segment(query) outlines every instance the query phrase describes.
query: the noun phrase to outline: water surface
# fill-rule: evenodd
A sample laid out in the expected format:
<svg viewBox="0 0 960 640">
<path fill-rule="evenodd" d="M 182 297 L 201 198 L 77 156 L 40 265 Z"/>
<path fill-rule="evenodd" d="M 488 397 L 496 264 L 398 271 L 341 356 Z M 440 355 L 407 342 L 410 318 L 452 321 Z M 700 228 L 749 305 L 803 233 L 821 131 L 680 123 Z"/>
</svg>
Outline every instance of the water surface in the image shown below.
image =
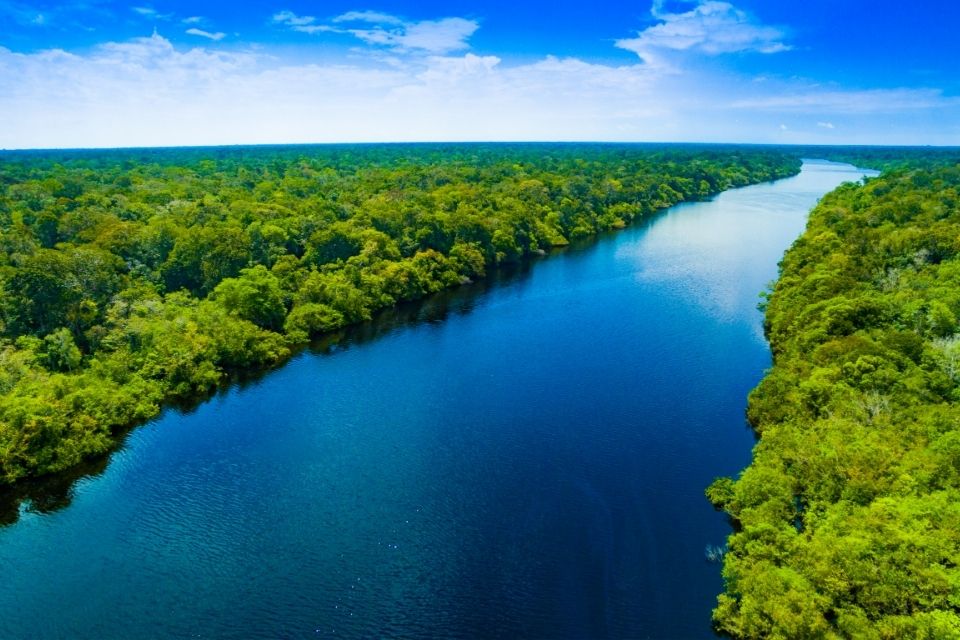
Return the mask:
<svg viewBox="0 0 960 640">
<path fill-rule="evenodd" d="M 733 474 L 748 464 L 753 438 L 743 419 L 746 396 L 770 362 L 756 305 L 784 250 L 802 230 L 806 213 L 822 194 L 865 173 L 847 165 L 807 162 L 798 177 L 723 193 L 711 202 L 680 205 L 640 225 L 537 263 L 500 284 L 469 287 L 412 308 L 420 322 L 398 322 L 390 314 L 320 353 L 306 353 L 255 383 L 231 389 L 187 414 L 171 411 L 132 434 L 101 475 L 83 479 L 73 488 L 71 505 L 49 513 L 25 507 L 18 522 L 0 531 L 0 638 L 315 638 L 406 637 L 657 638 L 712 637 L 708 618 L 721 584 L 718 565 L 705 561 L 705 545 L 722 545 L 730 526 L 704 499 L 703 490 L 715 476 Z"/>
</svg>

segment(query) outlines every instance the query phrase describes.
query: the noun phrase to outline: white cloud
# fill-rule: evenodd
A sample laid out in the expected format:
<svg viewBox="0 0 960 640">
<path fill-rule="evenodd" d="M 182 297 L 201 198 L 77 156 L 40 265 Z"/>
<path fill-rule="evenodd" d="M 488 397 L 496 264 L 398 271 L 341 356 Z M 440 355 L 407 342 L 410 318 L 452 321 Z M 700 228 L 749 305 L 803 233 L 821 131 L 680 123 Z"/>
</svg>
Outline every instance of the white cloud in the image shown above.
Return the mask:
<svg viewBox="0 0 960 640">
<path fill-rule="evenodd" d="M 834 129 L 835 127 L 833 123 L 831 122 L 818 121 L 817 126 L 822 128 L 829 129 Z"/>
<path fill-rule="evenodd" d="M 789 129 L 787 125 L 782 123 L 779 125 L 779 129 L 782 131 L 786 131 Z"/>
<path fill-rule="evenodd" d="M 226 34 L 222 32 L 210 32 L 196 28 L 190 28 L 185 31 L 186 34 L 207 38 L 214 41 L 218 41 L 224 38 Z"/>
<path fill-rule="evenodd" d="M 374 24 L 399 25 L 403 25 L 404 21 L 398 17 L 388 14 L 372 11 L 351 11 L 333 18 L 332 22 L 338 23 L 345 22 L 365 22 Z"/>
<path fill-rule="evenodd" d="M 694 67 L 681 75 L 641 62 L 619 66 L 551 56 L 532 62 L 514 65 L 494 55 L 437 54 L 354 57 L 347 63 L 330 60 L 292 64 L 263 51 L 224 51 L 206 46 L 178 48 L 161 35 L 106 44 L 80 54 L 57 50 L 21 54 L 0 48 L 0 148 L 179 145 L 358 141 L 469 140 L 622 140 L 775 142 L 789 140 L 858 143 L 959 143 L 960 104 L 934 90 L 845 91 L 780 80 L 757 83 L 736 75 L 699 75 Z M 857 104 L 858 117 L 844 120 L 843 137 L 822 129 L 779 131 L 779 124 L 799 121 L 830 122 L 850 111 Z M 907 120 L 876 110 L 884 103 L 912 109 Z M 327 26 L 293 15 L 300 27 Z"/>
<path fill-rule="evenodd" d="M 791 48 L 782 41 L 786 35 L 781 29 L 756 23 L 750 15 L 726 2 L 706 0 L 687 12 L 679 13 L 667 13 L 662 10 L 662 1 L 655 2 L 651 12 L 660 22 L 639 32 L 637 37 L 615 41 L 617 47 L 634 52 L 648 63 L 657 63 L 665 52 L 693 51 L 711 55 L 740 52 L 777 53 Z"/>
<path fill-rule="evenodd" d="M 205 18 L 198 16 L 191 16 L 183 19 L 181 22 L 185 24 L 201 24 L 205 22 Z"/>
<path fill-rule="evenodd" d="M 457 17 L 453 17 L 415 22 L 407 21 L 393 15 L 371 11 L 352 11 L 333 18 L 330 25 L 318 23 L 316 16 L 301 16 L 284 9 L 273 16 L 273 22 L 287 27 L 292 30 L 312 34 L 326 32 L 352 35 L 369 45 L 388 48 L 398 52 L 436 54 L 444 54 L 469 48 L 468 40 L 479 27 L 478 21 Z M 362 23 L 364 27 L 347 27 L 348 23 Z"/>
<path fill-rule="evenodd" d="M 173 13 L 161 14 L 155 9 L 150 7 L 140 6 L 131 7 L 131 11 L 132 11 L 146 18 L 157 20 L 168 20 L 173 17 Z"/>
<path fill-rule="evenodd" d="M 294 31 L 310 34 L 334 32 L 338 32 L 338 30 L 328 25 L 295 25 L 290 27 Z"/>
<path fill-rule="evenodd" d="M 488 76 L 495 71 L 497 66 L 501 64 L 501 59 L 495 56 L 479 56 L 469 53 L 462 57 L 433 57 L 428 60 L 428 67 L 416 76 L 427 83 L 454 84 L 466 77 Z"/>
<path fill-rule="evenodd" d="M 272 18 L 272 22 L 285 26 L 294 31 L 311 34 L 322 32 L 334 32 L 338 30 L 328 25 L 316 24 L 317 20 L 315 16 L 300 16 L 288 10 L 277 12 Z"/>
<path fill-rule="evenodd" d="M 102 45 L 89 53 L 79 54 L 57 50 L 21 55 L 0 48 L 0 138 L 0 147 L 93 146 L 259 143 L 277 142 L 477 139 L 600 139 L 625 122 L 670 115 L 664 87 L 653 101 L 649 81 L 653 73 L 641 65 L 611 67 L 570 59 L 547 58 L 536 63 L 507 67 L 496 56 L 424 56 L 385 65 L 370 61 L 347 64 L 283 64 L 268 54 L 231 52 L 203 48 L 179 49 L 161 35 Z"/>
<path fill-rule="evenodd" d="M 291 11 L 286 10 L 275 13 L 272 18 L 273 22 L 292 27 L 310 25 L 316 22 L 316 18 L 313 16 L 299 16 Z"/>
<path fill-rule="evenodd" d="M 387 29 L 380 26 L 373 29 L 355 29 L 347 31 L 368 44 L 385 46 L 400 51 L 421 51 L 431 53 L 446 53 L 469 48 L 468 39 L 479 27 L 478 22 L 461 18 L 445 18 L 439 20 L 408 23 L 393 29 Z"/>
</svg>

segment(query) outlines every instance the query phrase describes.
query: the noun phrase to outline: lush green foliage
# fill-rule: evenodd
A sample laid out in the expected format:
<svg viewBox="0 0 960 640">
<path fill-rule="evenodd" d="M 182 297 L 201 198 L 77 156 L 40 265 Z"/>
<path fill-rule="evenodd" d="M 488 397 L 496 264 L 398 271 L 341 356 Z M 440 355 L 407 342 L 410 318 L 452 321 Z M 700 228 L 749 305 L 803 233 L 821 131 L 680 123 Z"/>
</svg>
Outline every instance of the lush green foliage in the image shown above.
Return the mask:
<svg viewBox="0 0 960 640">
<path fill-rule="evenodd" d="M 921 168 L 895 170 L 861 184 L 847 184 L 825 197 L 812 213 L 806 232 L 784 256 L 780 276 L 766 307 L 766 326 L 776 363 L 750 397 L 748 417 L 760 435 L 752 463 L 738 480 L 718 479 L 707 492 L 711 500 L 726 510 L 738 524 L 724 561 L 725 591 L 715 612 L 715 623 L 722 632 L 739 638 L 960 638 L 960 393 L 960 172 L 955 149 L 953 164 L 938 159 Z"/>
<path fill-rule="evenodd" d="M 723 147 L 566 145 L 383 145 L 5 154 L 0 161 L 0 483 L 57 471 L 110 448 L 118 429 L 156 415 L 163 403 L 209 391 L 232 371 L 276 363 L 313 336 L 370 318 L 372 311 L 483 276 L 488 269 L 612 228 L 685 199 L 699 199 L 730 187 L 791 175 L 800 168 L 797 159 L 772 150 Z"/>
</svg>

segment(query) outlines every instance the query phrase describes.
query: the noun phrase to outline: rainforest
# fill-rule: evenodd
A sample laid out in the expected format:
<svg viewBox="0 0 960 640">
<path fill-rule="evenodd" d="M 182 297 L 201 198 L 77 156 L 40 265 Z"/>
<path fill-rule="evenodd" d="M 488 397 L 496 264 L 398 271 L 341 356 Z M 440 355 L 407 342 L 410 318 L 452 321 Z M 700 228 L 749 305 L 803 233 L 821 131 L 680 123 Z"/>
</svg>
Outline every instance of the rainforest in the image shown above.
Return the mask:
<svg viewBox="0 0 960 640">
<path fill-rule="evenodd" d="M 222 2 L 0 0 L 0 640 L 488 638 L 548 640 L 960 640 L 960 73 L 960 4 L 822 0 L 456 1 L 431 0 Z"/>
<path fill-rule="evenodd" d="M 735 529 L 726 544 L 708 548 L 707 556 L 723 563 L 723 590 L 713 614 L 714 631 L 733 638 L 943 638 L 960 636 L 960 411 L 960 155 L 953 149 L 702 145 L 418 144 L 7 152 L 0 157 L 0 473 L 12 500 L 38 478 L 68 476 L 114 451 L 130 428 L 156 418 L 164 408 L 196 403 L 242 376 L 276 367 L 318 340 L 373 318 L 387 309 L 490 278 L 537 258 L 641 222 L 678 203 L 709 200 L 725 190 L 796 176 L 807 156 L 882 168 L 880 176 L 848 181 L 822 198 L 780 265 L 780 276 L 760 301 L 774 364 L 750 395 L 746 416 L 758 438 L 750 464 L 738 475 L 716 479 L 705 494 L 727 516 Z"/>
</svg>

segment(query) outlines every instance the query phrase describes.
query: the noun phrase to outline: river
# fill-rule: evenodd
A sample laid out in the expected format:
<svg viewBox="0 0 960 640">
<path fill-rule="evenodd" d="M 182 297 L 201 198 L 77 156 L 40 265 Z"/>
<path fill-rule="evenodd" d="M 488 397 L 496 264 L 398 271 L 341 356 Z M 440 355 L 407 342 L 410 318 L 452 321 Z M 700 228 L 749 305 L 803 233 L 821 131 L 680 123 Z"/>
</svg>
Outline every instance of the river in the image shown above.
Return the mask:
<svg viewBox="0 0 960 640">
<path fill-rule="evenodd" d="M 103 472 L 75 483 L 68 504 L 52 510 L 24 504 L 18 521 L 0 530 L 0 638 L 359 638 L 363 637 L 710 638 L 710 610 L 721 587 L 720 565 L 706 561 L 705 547 L 722 545 L 731 525 L 704 500 L 703 491 L 715 476 L 734 474 L 748 464 L 754 437 L 743 419 L 747 393 L 758 382 L 770 358 L 756 305 L 783 252 L 803 229 L 807 212 L 826 191 L 868 173 L 848 165 L 808 161 L 796 177 L 722 193 L 709 202 L 681 204 L 643 223 L 536 262 L 518 273 L 464 288 L 386 315 L 248 384 L 234 386 L 190 411 L 171 411 L 132 433 Z"/>
</svg>

